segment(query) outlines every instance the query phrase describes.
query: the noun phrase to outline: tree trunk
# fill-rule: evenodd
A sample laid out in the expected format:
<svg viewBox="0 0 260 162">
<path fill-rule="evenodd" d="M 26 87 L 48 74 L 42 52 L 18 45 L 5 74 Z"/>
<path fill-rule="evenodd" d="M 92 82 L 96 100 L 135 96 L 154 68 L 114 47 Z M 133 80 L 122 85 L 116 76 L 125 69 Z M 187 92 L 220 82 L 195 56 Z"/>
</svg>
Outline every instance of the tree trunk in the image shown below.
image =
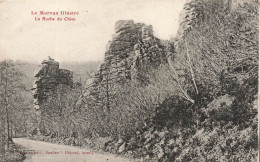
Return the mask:
<svg viewBox="0 0 260 162">
<path fill-rule="evenodd" d="M 5 83 L 4 98 L 4 102 L 6 114 L 7 131 L 7 148 L 9 148 L 10 130 L 10 125 L 9 125 L 10 123 L 9 118 L 8 103 L 8 96 L 7 92 L 8 82 L 7 78 L 5 79 Z M 4 75 L 8 76 L 7 68 L 8 66 L 6 62 L 6 67 L 5 72 L 6 74 Z"/>
<path fill-rule="evenodd" d="M 0 146 L 0 153 L 1 157 L 0 158 L 3 158 L 4 160 L 5 156 L 5 146 L 6 142 L 5 131 L 5 122 L 4 117 L 0 122 L 0 127 L 1 125 L 0 130 L 1 128 L 0 132 L 1 134 L 0 135 L 0 139 L 2 144 Z"/>
<path fill-rule="evenodd" d="M 14 124 L 14 137 L 17 137 L 16 130 L 16 124 Z"/>
<path fill-rule="evenodd" d="M 199 93 L 195 79 L 195 75 L 192 67 L 191 59 L 189 53 L 189 49 L 187 47 L 186 41 L 185 43 L 187 51 L 186 53 L 187 55 L 189 68 L 191 75 L 192 79 L 196 92 L 197 95 Z"/>
<path fill-rule="evenodd" d="M 6 103 L 5 107 L 6 113 L 6 117 L 7 131 L 7 148 L 9 148 L 9 144 L 10 134 L 10 124 L 9 117 L 8 106 Z"/>
</svg>

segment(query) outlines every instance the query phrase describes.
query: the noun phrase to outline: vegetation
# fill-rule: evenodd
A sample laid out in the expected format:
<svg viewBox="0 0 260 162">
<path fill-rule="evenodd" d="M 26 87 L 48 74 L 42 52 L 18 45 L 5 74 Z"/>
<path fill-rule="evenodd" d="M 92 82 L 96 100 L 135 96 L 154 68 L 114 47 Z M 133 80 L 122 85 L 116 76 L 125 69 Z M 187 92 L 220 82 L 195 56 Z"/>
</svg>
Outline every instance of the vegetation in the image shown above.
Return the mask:
<svg viewBox="0 0 260 162">
<path fill-rule="evenodd" d="M 139 158 L 150 161 L 256 161 L 258 144 L 257 135 L 257 119 L 258 65 L 258 0 L 242 0 L 238 1 L 228 0 L 193 0 L 185 4 L 183 19 L 177 36 L 169 41 L 162 41 L 162 48 L 167 52 L 167 62 L 161 64 L 146 71 L 136 79 L 130 79 L 117 83 L 110 83 L 107 78 L 105 84 L 99 83 L 97 87 L 88 86 L 84 89 L 80 86 L 75 85 L 71 87 L 60 85 L 42 107 L 40 116 L 44 124 L 40 124 L 40 128 L 36 130 L 37 124 L 30 127 L 30 134 L 33 139 L 80 146 L 87 146 L 135 158 Z M 26 122 L 37 123 L 36 117 L 28 109 L 27 102 L 23 101 L 17 92 L 22 86 L 17 84 L 21 75 L 14 69 L 14 65 L 6 62 L 1 62 L 1 104 L 3 105 L 2 124 L 7 133 L 4 133 L 6 146 L 10 140 L 12 127 L 18 126 L 18 121 L 26 121 L 22 126 L 26 127 Z M 30 112 L 30 122 L 23 119 L 23 113 L 18 112 Z M 109 78 L 110 72 L 106 71 L 107 75 L 103 77 Z"/>
<path fill-rule="evenodd" d="M 0 97 L 1 95 L 0 104 L 0 114 L 1 119 L 0 123 L 1 127 L 1 132 L 0 136 L 1 140 L 1 144 L 0 155 L 2 159 L 9 161 L 22 159 L 24 157 L 21 155 L 14 158 L 11 153 L 12 151 L 17 150 L 15 145 L 13 144 L 12 137 L 14 135 L 16 135 L 17 127 L 24 127 L 17 122 L 23 121 L 24 114 L 26 111 L 25 102 L 21 92 L 24 91 L 24 86 L 20 82 L 22 79 L 22 75 L 17 68 L 15 63 L 11 61 L 7 60 L 0 62 Z"/>
<path fill-rule="evenodd" d="M 107 138 L 105 149 L 112 152 L 140 158 L 144 157 L 148 160 L 157 159 L 164 161 L 217 161 L 230 160 L 255 161 L 257 156 L 257 119 L 258 63 L 258 2 L 253 0 L 249 1 L 207 0 L 190 1 L 185 5 L 186 15 L 180 28 L 182 32 L 174 39 L 165 44 L 168 54 L 168 62 L 149 72 L 148 84 L 132 81 L 128 81 L 123 84 L 114 86 L 113 95 L 110 99 L 111 111 L 106 112 L 101 97 L 100 104 L 87 104 L 96 102 L 91 100 L 91 96 L 86 97 L 86 103 L 83 110 L 88 112 L 88 118 L 85 118 L 85 123 L 97 123 L 89 126 L 87 130 L 91 133 L 93 138 Z"/>
</svg>

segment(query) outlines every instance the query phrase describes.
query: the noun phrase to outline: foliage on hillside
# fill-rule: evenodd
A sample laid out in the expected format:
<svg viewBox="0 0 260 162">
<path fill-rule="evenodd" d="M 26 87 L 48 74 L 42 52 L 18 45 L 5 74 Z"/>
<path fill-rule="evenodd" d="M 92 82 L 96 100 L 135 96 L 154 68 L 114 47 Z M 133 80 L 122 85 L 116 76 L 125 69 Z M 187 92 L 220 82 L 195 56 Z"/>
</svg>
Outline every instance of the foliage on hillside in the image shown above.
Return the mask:
<svg viewBox="0 0 260 162">
<path fill-rule="evenodd" d="M 81 146 L 87 145 L 94 147 L 95 143 L 100 149 L 136 158 L 141 158 L 148 161 L 158 160 L 163 161 L 256 161 L 257 155 L 257 108 L 258 74 L 258 0 L 242 0 L 238 1 L 230 0 L 191 0 L 185 5 L 179 31 L 177 37 L 169 41 L 160 42 L 160 49 L 167 54 L 167 61 L 145 72 L 145 78 L 133 79 L 127 79 L 122 83 L 111 84 L 108 79 L 96 83 L 97 87 L 88 87 L 83 94 L 80 90 L 60 87 L 57 91 L 48 101 L 44 107 L 44 116 L 50 122 L 41 130 L 46 130 L 43 134 L 53 139 L 57 138 L 67 140 L 76 145 Z M 109 78 L 109 73 L 105 67 L 101 76 Z M 156 43 L 152 48 L 159 49 Z M 143 47 L 141 52 L 146 52 Z"/>
<path fill-rule="evenodd" d="M 167 161 L 171 160 L 188 161 L 207 161 L 240 160 L 248 161 L 256 159 L 257 151 L 257 109 L 256 102 L 258 75 L 258 6 L 257 1 L 238 1 L 220 0 L 214 1 L 206 0 L 190 1 L 185 6 L 185 10 L 191 17 L 186 17 L 183 22 L 190 25 L 186 28 L 179 27 L 184 31 L 177 38 L 165 45 L 168 51 L 168 63 L 150 71 L 148 84 L 144 85 L 131 81 L 117 87 L 112 102 L 110 113 L 105 112 L 102 106 L 86 106 L 87 111 L 95 109 L 97 114 L 91 113 L 99 127 L 91 125 L 91 132 L 95 132 L 99 136 L 113 138 L 106 145 L 107 150 L 113 152 L 141 158 L 144 157 L 150 160 L 154 158 Z M 87 123 L 91 122 L 86 118 Z"/>
</svg>

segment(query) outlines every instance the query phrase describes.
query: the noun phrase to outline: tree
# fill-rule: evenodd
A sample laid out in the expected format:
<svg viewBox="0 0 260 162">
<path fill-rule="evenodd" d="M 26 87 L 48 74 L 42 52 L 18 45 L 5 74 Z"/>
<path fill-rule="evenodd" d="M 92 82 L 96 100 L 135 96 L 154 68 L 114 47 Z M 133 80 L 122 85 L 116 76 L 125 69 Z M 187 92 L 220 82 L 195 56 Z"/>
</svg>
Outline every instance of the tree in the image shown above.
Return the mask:
<svg viewBox="0 0 260 162">
<path fill-rule="evenodd" d="M 41 119 L 40 130 L 43 135 L 50 135 L 54 137 L 68 137 L 72 135 L 77 129 L 76 127 L 79 123 L 78 121 L 80 120 L 77 115 L 79 115 L 81 110 L 77 103 L 79 101 L 81 93 L 81 87 L 72 87 L 68 85 L 60 84 L 56 87 L 56 88 L 54 92 L 50 93 L 47 99 L 44 104 L 43 103 L 38 111 L 40 111 L 39 115 Z"/>
<path fill-rule="evenodd" d="M 186 13 L 185 17 L 182 21 L 181 25 L 183 32 L 174 42 L 174 49 L 170 55 L 169 63 L 174 75 L 181 80 L 182 78 L 188 81 L 190 85 L 189 92 L 190 90 L 189 97 L 196 102 L 202 103 L 207 100 L 211 100 L 215 96 L 221 95 L 231 92 L 223 89 L 227 89 L 224 81 L 228 78 L 233 78 L 241 82 L 242 78 L 249 77 L 257 71 L 258 67 L 258 15 L 257 2 L 256 0 L 244 1 L 220 0 L 193 0 L 185 5 L 185 9 Z M 181 84 L 176 84 L 182 88 Z M 180 82 L 177 79 L 176 83 Z M 186 93 L 185 88 L 183 93 Z M 202 101 L 203 98 L 207 98 Z"/>
<path fill-rule="evenodd" d="M 10 124 L 12 123 L 11 119 L 12 113 L 15 108 L 16 101 L 18 100 L 19 96 L 19 92 L 22 88 L 21 81 L 22 74 L 18 71 L 14 62 L 9 60 L 5 60 L 5 61 L 0 62 L 0 97 L 1 95 L 0 102 L 1 106 L 0 109 L 1 114 L 3 114 L 0 119 L 4 120 L 4 129 L 6 133 L 6 139 L 5 137 L 7 149 L 8 147 L 9 149 L 9 142 L 12 141 L 11 131 L 11 127 Z"/>
</svg>

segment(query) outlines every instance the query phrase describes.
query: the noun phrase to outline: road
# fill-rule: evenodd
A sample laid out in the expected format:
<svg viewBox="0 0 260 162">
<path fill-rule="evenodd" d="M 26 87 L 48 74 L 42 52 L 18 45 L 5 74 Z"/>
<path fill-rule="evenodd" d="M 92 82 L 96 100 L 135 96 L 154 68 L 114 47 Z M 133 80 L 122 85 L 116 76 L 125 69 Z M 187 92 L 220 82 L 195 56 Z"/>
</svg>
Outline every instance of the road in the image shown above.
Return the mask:
<svg viewBox="0 0 260 162">
<path fill-rule="evenodd" d="M 110 154 L 105 154 L 97 153 L 84 149 L 78 148 L 76 147 L 63 145 L 53 144 L 45 142 L 37 141 L 21 138 L 13 138 L 14 142 L 26 148 L 27 150 L 25 151 L 26 157 L 25 162 L 131 162 L 131 160 L 118 157 L 114 155 Z"/>
</svg>

